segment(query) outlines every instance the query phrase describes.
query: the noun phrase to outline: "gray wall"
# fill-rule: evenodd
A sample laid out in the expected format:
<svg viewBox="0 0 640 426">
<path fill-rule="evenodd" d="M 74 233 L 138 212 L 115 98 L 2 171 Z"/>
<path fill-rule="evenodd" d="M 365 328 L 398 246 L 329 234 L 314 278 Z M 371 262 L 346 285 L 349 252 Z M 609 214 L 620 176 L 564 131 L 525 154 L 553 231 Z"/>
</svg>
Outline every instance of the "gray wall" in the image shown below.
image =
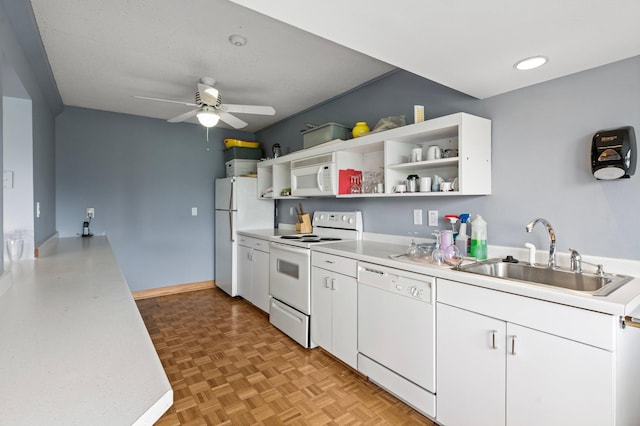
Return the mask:
<svg viewBox="0 0 640 426">
<path fill-rule="evenodd" d="M 87 207 L 95 207 L 95 218 L 91 224 L 91 230 L 95 235 L 107 233 L 120 266 L 132 290 L 138 290 L 210 280 L 214 279 L 214 219 L 214 179 L 225 175 L 222 153 L 224 148 L 223 139 L 227 137 L 253 140 L 253 133 L 214 128 L 209 131 L 209 143 L 203 126 L 183 123 L 171 124 L 162 120 L 68 107 L 56 120 L 56 181 L 58 229 L 62 237 L 80 235 Z M 198 216 L 191 216 L 191 207 L 198 207 Z"/>
<path fill-rule="evenodd" d="M 0 4 L 0 69 L 2 85 L 1 94 L 6 91 L 11 96 L 15 96 L 15 92 L 12 88 L 4 87 L 7 82 L 3 75 L 10 66 L 33 102 L 33 125 L 34 199 L 41 202 L 41 217 L 35 220 L 34 228 L 36 246 L 55 233 L 55 207 L 54 118 L 61 108 L 61 104 L 54 81 L 42 74 L 41 64 L 35 65 L 28 59 L 29 49 L 42 49 L 41 44 L 33 43 L 34 38 L 39 41 L 29 2 L 3 0 Z M 17 36 L 16 31 L 31 31 L 32 39 L 30 46 Z M 3 142 L 0 135 L 0 147 Z"/>
<path fill-rule="evenodd" d="M 635 212 L 640 211 L 640 171 L 631 179 L 606 182 L 595 180 L 588 169 L 591 138 L 597 130 L 632 125 L 640 135 L 640 56 L 483 100 L 477 100 L 406 72 L 400 71 L 327 103 L 257 133 L 256 138 L 268 145 L 278 142 L 292 151 L 301 149 L 302 140 L 299 132 L 305 122 L 325 123 L 330 121 L 352 126 L 356 121 L 365 120 L 373 125 L 382 116 L 405 114 L 412 123 L 412 105 L 424 104 L 427 118 L 463 111 L 492 119 L 492 195 L 467 197 L 387 199 L 315 199 L 304 201 L 305 209 L 363 210 L 365 231 L 403 235 L 415 231 L 428 236 L 435 228 L 413 225 L 413 208 L 420 208 L 425 210 L 436 209 L 440 215 L 465 212 L 481 214 L 488 222 L 489 244 L 521 247 L 527 240 L 544 249 L 548 248 L 548 236 L 541 228 L 527 235 L 523 227 L 534 217 L 546 217 L 554 226 L 558 239 L 558 250 L 566 251 L 570 246 L 585 254 L 633 259 L 640 259 L 640 245 L 635 237 Z M 280 222 L 294 223 L 288 208 L 297 202 L 280 201 Z"/>
</svg>

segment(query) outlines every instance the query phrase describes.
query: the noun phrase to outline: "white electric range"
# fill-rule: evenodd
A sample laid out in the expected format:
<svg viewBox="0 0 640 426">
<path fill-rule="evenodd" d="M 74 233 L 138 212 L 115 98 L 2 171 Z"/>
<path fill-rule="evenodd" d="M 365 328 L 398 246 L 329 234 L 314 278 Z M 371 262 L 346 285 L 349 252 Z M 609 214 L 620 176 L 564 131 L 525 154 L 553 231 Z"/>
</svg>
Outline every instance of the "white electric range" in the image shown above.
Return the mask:
<svg viewBox="0 0 640 426">
<path fill-rule="evenodd" d="M 269 312 L 271 323 L 303 346 L 310 347 L 309 329 L 311 309 L 310 289 L 311 277 L 311 247 L 318 244 L 329 244 L 334 242 L 361 239 L 363 230 L 362 216 L 360 211 L 344 212 L 336 212 L 316 211 L 313 216 L 312 224 L 314 228 L 312 234 L 296 234 L 272 237 L 270 247 L 270 291 L 271 299 Z"/>
</svg>

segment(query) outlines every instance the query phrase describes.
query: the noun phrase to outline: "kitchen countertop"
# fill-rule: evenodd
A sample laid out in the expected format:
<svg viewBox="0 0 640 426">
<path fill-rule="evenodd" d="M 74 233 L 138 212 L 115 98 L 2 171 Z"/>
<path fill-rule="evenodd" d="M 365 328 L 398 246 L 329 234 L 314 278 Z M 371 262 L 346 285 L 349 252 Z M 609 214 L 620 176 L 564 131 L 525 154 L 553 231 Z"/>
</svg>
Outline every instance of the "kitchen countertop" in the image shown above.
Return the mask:
<svg viewBox="0 0 640 426">
<path fill-rule="evenodd" d="M 397 255 L 406 251 L 407 246 L 378 241 L 358 240 L 315 245 L 311 250 L 320 252 L 353 258 L 358 260 L 428 275 L 453 281 L 458 281 L 491 289 L 595 311 L 615 315 L 622 315 L 637 316 L 640 308 L 640 278 L 635 278 L 606 297 L 586 295 L 563 289 L 497 278 L 488 277 L 460 271 L 454 271 L 450 266 L 423 265 L 409 260 L 391 259 L 389 255 Z"/>
<path fill-rule="evenodd" d="M 157 354 L 106 237 L 62 238 L 54 242 L 50 255 L 36 260 L 24 260 L 10 265 L 10 270 L 0 280 L 0 395 L 1 401 L 0 424 L 21 425 L 152 425 L 173 403 L 173 393 Z"/>
</svg>

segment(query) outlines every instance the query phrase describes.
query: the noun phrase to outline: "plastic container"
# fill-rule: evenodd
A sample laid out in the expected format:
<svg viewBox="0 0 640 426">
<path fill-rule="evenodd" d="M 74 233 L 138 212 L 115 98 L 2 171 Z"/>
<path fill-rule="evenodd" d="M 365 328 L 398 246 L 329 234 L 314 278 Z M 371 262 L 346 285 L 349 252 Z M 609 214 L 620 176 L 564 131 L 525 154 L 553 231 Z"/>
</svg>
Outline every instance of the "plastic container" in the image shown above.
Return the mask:
<svg viewBox="0 0 640 426">
<path fill-rule="evenodd" d="M 228 139 L 224 139 L 224 144 L 227 149 L 233 147 L 255 148 L 259 148 L 260 144 L 259 142 L 247 141 L 240 140 L 227 138 Z"/>
<path fill-rule="evenodd" d="M 487 250 L 487 224 L 480 215 L 477 215 L 471 223 L 472 228 L 471 239 L 470 253 L 471 257 L 474 257 L 479 260 L 486 260 L 488 255 Z"/>
<path fill-rule="evenodd" d="M 346 140 L 350 138 L 351 129 L 346 126 L 336 123 L 331 122 L 302 132 L 303 138 L 303 148 L 306 149 L 320 144 L 326 142 L 338 139 Z"/>
<path fill-rule="evenodd" d="M 255 148 L 236 147 L 232 147 L 225 150 L 224 153 L 224 160 L 225 162 L 238 159 L 259 160 L 262 156 L 262 150 Z"/>
<path fill-rule="evenodd" d="M 7 248 L 8 256 L 10 261 L 18 261 L 22 258 L 24 247 L 24 239 L 7 239 Z"/>
<path fill-rule="evenodd" d="M 257 173 L 257 160 L 233 160 L 225 162 L 226 174 L 227 177 L 238 176 Z"/>
</svg>

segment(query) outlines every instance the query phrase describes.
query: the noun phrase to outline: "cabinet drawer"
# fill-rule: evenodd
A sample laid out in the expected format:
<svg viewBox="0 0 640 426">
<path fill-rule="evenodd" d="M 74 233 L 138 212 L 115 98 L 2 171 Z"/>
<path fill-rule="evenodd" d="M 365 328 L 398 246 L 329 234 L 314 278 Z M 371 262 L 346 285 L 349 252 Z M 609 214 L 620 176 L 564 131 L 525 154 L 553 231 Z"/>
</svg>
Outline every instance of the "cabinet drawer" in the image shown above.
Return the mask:
<svg viewBox="0 0 640 426">
<path fill-rule="evenodd" d="M 357 265 L 357 260 L 323 253 L 312 251 L 312 266 L 314 266 L 352 277 L 356 277 Z"/>
<path fill-rule="evenodd" d="M 269 252 L 269 241 L 242 235 L 238 235 L 238 244 L 244 246 L 265 252 Z"/>
<path fill-rule="evenodd" d="M 438 302 L 447 304 L 498 319 L 527 327 L 611 351 L 615 348 L 614 343 L 616 327 L 616 321 L 615 316 L 559 304 L 526 297 L 443 279 L 438 279 L 437 298 Z"/>
</svg>

